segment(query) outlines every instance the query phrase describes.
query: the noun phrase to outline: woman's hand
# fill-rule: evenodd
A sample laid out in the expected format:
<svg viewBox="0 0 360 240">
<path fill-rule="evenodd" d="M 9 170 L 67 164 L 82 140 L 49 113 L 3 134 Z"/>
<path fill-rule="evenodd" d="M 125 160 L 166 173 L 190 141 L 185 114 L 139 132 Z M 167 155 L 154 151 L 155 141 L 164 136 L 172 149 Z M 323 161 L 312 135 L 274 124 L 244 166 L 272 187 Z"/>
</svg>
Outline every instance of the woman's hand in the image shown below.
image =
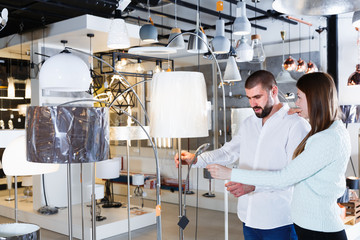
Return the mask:
<svg viewBox="0 0 360 240">
<path fill-rule="evenodd" d="M 232 169 L 230 168 L 228 168 L 218 164 L 211 164 L 206 167 L 211 174 L 212 177 L 216 179 L 229 180 L 231 179 L 231 175 Z"/>
</svg>

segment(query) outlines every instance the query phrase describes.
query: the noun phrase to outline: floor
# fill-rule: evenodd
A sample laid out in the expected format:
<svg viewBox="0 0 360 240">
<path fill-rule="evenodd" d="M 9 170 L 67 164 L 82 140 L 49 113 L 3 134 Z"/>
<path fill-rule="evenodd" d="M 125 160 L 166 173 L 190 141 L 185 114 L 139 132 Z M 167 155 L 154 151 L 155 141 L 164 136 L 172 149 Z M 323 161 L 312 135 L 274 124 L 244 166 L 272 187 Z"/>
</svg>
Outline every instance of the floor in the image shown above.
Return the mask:
<svg viewBox="0 0 360 240">
<path fill-rule="evenodd" d="M 198 222 L 197 239 L 216 240 L 224 239 L 224 213 L 220 211 L 216 211 L 198 208 Z M 177 224 L 178 220 L 178 204 L 162 203 L 162 240 L 168 240 L 179 239 L 179 229 Z M 243 240 L 242 229 L 242 224 L 235 214 L 229 213 L 229 240 Z M 192 207 L 187 207 L 187 215 L 190 222 L 184 230 L 184 239 L 188 240 L 195 239 L 196 212 L 196 208 Z M 156 230 L 156 224 L 142 229 L 131 232 L 131 239 L 136 240 L 155 240 L 157 235 Z M 68 239 L 68 236 L 56 233 L 45 229 L 41 229 L 41 240 L 63 240 Z M 107 240 L 128 240 L 128 234 L 122 234 L 105 239 Z M 155 208 L 156 202 L 149 200 L 145 200 L 145 207 L 150 207 Z M 8 218 L 0 217 L 0 223 L 4 223 L 13 222 L 13 220 Z M 127 200 L 123 197 L 118 196 L 118 200 L 123 202 Z"/>
</svg>

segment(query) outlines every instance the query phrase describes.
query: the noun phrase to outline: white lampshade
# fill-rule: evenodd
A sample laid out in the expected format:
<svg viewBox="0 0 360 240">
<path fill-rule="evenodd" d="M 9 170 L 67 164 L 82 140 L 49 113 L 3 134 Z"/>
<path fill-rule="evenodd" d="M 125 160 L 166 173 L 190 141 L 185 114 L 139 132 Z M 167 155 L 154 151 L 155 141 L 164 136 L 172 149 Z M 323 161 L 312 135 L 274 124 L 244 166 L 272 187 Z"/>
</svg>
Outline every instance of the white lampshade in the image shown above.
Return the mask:
<svg viewBox="0 0 360 240">
<path fill-rule="evenodd" d="M 122 19 L 118 18 L 114 18 L 112 21 L 108 35 L 107 46 L 112 49 L 120 49 L 129 48 L 130 46 L 130 41 L 125 21 Z"/>
<path fill-rule="evenodd" d="M 148 139 L 147 135 L 146 134 L 143 129 L 139 126 L 122 126 L 120 127 L 110 127 L 110 140 L 137 140 Z M 149 133 L 150 129 L 149 126 L 144 126 L 145 130 Z"/>
<path fill-rule="evenodd" d="M 7 94 L 9 98 L 14 98 L 15 96 L 15 87 L 14 78 L 10 77 L 8 79 L 8 85 Z"/>
<path fill-rule="evenodd" d="M 26 176 L 22 177 L 21 185 L 24 186 L 31 186 L 33 185 L 33 181 L 32 176 Z"/>
<path fill-rule="evenodd" d="M 184 39 L 182 34 L 181 36 L 181 29 L 177 27 L 173 27 L 175 28 L 172 28 L 168 41 L 168 47 L 174 48 L 177 49 L 183 49 L 185 48 L 185 44 Z"/>
<path fill-rule="evenodd" d="M 96 199 L 100 199 L 104 198 L 104 185 L 100 184 L 95 184 L 95 197 Z M 92 191 L 92 185 L 90 184 L 91 185 L 87 185 L 86 189 L 86 193 L 85 196 L 90 199 L 91 199 Z"/>
<path fill-rule="evenodd" d="M 155 137 L 187 138 L 194 137 L 203 137 L 208 136 L 207 121 L 207 97 L 205 80 L 203 74 L 198 72 L 173 71 L 175 72 L 163 72 L 155 74 L 153 77 L 151 89 L 151 105 L 149 114 L 150 116 L 150 136 Z"/>
<path fill-rule="evenodd" d="M 92 80 L 90 74 L 89 68 L 86 64 L 80 57 L 76 56 L 69 52 L 63 51 L 63 52 L 53 56 L 46 60 L 40 71 L 39 75 L 39 79 L 40 89 L 44 89 L 56 91 L 85 91 L 89 90 L 89 87 Z"/>
<path fill-rule="evenodd" d="M 296 83 L 296 80 L 292 78 L 290 73 L 287 71 L 283 69 L 281 72 L 280 71 L 276 78 L 276 82 L 279 83 Z"/>
<path fill-rule="evenodd" d="M 225 21 L 222 19 L 218 19 L 216 22 L 216 35 L 212 41 L 213 52 L 217 54 L 221 54 L 228 53 L 230 50 L 230 42 L 225 36 Z"/>
<path fill-rule="evenodd" d="M 5 174 L 11 176 L 20 176 L 35 175 L 54 172 L 58 170 L 59 168 L 58 164 L 49 164 L 28 162 L 26 155 L 26 138 L 24 134 L 15 139 L 11 142 L 9 144 L 4 151 L 3 155 L 2 160 L 3 169 Z"/>
<path fill-rule="evenodd" d="M 139 186 L 144 185 L 144 175 L 142 174 L 136 174 L 132 175 L 132 185 L 134 185 Z"/>
<path fill-rule="evenodd" d="M 240 0 L 237 4 L 236 14 L 236 18 L 233 24 L 233 34 L 236 35 L 245 35 L 250 34 L 251 30 L 251 24 L 246 15 L 246 3 L 241 1 Z"/>
<path fill-rule="evenodd" d="M 24 80 L 26 81 L 25 86 L 25 99 L 30 99 L 31 97 L 31 80 L 29 79 Z"/>
<path fill-rule="evenodd" d="M 223 80 L 223 81 L 230 82 L 237 81 L 241 81 L 242 79 L 234 57 L 232 56 L 230 56 L 227 61 L 227 65 L 226 66 L 224 75 Z"/>
<path fill-rule="evenodd" d="M 247 40 L 245 36 L 242 36 L 240 40 L 238 40 L 238 43 L 235 50 L 236 50 L 236 61 L 239 62 L 247 62 L 252 60 L 254 52 L 252 48 L 247 42 Z"/>
<path fill-rule="evenodd" d="M 120 174 L 120 159 L 118 158 L 113 158 L 115 159 L 110 159 L 99 162 L 96 162 L 96 176 L 97 178 L 106 179 L 111 179 L 118 178 Z"/>
<path fill-rule="evenodd" d="M 352 25 L 355 27 L 359 28 L 360 26 L 360 11 L 355 11 L 353 14 L 352 21 Z"/>
</svg>

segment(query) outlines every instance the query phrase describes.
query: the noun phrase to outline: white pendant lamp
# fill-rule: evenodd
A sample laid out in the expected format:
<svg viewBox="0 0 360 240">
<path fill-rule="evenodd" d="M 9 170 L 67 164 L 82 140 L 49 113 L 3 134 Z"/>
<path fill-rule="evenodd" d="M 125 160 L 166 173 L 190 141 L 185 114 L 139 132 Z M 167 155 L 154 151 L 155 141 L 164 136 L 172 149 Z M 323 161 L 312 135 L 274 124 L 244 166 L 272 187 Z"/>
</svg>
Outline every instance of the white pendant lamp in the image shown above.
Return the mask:
<svg viewBox="0 0 360 240">
<path fill-rule="evenodd" d="M 7 92 L 8 98 L 14 98 L 15 96 L 15 88 L 14 79 L 13 77 L 9 77 L 8 80 L 8 87 Z"/>
<path fill-rule="evenodd" d="M 89 89 L 91 81 L 92 81 L 89 68 L 85 62 L 79 57 L 73 54 L 66 50 L 65 50 L 60 53 L 51 57 L 46 60 L 41 69 L 39 75 L 39 81 L 40 89 L 43 89 L 57 91 L 86 91 Z"/>
<path fill-rule="evenodd" d="M 216 22 L 216 35 L 212 41 L 213 52 L 216 54 L 221 54 L 228 53 L 230 50 L 230 42 L 225 36 L 225 21 L 222 19 L 218 19 Z"/>
<path fill-rule="evenodd" d="M 251 30 L 251 25 L 246 15 L 246 5 L 245 1 L 239 1 L 237 4 L 236 14 L 236 18 L 233 25 L 233 34 L 236 35 L 246 35 L 250 34 Z"/>
<path fill-rule="evenodd" d="M 279 73 L 276 78 L 276 82 L 279 83 L 292 83 L 296 82 L 296 80 L 292 78 L 290 73 L 286 70 L 284 68 L 284 64 L 282 64 L 282 69 Z M 282 40 L 282 63 L 284 63 L 285 62 L 284 57 L 284 48 L 286 33 L 284 30 L 280 32 L 280 33 Z"/>
<path fill-rule="evenodd" d="M 242 39 L 238 40 L 236 48 L 235 47 L 236 53 L 236 59 L 235 57 L 236 62 L 248 62 L 252 60 L 254 52 L 251 46 L 247 43 L 247 39 L 245 36 L 241 36 L 241 38 Z"/>
<path fill-rule="evenodd" d="M 234 56 L 229 56 L 228 61 L 227 59 L 227 64 L 226 66 L 224 75 L 223 80 L 227 82 L 241 81 L 242 79 L 238 68 L 235 60 Z"/>
<path fill-rule="evenodd" d="M 130 46 L 130 41 L 125 21 L 119 17 L 121 17 L 121 11 L 119 10 L 115 10 L 115 16 L 113 20 L 112 21 L 108 35 L 107 46 L 112 49 L 122 49 L 129 48 Z"/>
<path fill-rule="evenodd" d="M 177 49 L 183 49 L 185 48 L 185 44 L 183 36 L 181 34 L 181 30 L 177 25 L 177 0 L 175 0 L 174 6 L 175 6 L 174 14 L 175 20 L 175 26 L 176 27 L 172 28 L 168 41 L 168 47 L 174 48 Z"/>
</svg>

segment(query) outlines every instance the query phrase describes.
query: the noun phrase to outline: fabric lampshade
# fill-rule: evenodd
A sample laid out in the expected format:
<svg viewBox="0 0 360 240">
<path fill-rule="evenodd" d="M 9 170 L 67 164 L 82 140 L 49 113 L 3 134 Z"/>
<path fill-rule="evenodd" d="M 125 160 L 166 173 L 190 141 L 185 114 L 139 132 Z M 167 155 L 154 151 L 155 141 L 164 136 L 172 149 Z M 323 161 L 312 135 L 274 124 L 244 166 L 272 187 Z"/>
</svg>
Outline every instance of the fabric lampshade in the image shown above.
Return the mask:
<svg viewBox="0 0 360 240">
<path fill-rule="evenodd" d="M 89 68 L 85 62 L 79 57 L 74 55 L 67 51 L 63 51 L 63 52 L 53 56 L 46 60 L 40 71 L 39 76 L 39 81 L 40 89 L 43 89 L 55 91 L 86 91 L 89 89 L 91 81 L 92 81 Z"/>
<path fill-rule="evenodd" d="M 122 126 L 120 127 L 110 127 L 110 140 L 137 140 L 148 139 L 147 135 L 146 134 L 143 129 L 139 126 Z M 149 131 L 149 126 L 144 126 L 144 128 L 148 133 Z"/>
<path fill-rule="evenodd" d="M 96 163 L 96 176 L 97 178 L 106 179 L 112 179 L 117 178 L 119 177 L 120 169 L 120 159 L 118 158 L 113 158 L 115 159 L 110 159 L 99 162 Z"/>
<path fill-rule="evenodd" d="M 153 76 L 151 91 L 151 105 L 149 114 L 150 116 L 150 136 L 155 137 L 185 138 L 196 137 L 203 137 L 208 136 L 207 121 L 207 98 L 205 80 L 203 74 L 198 72 L 173 71 L 175 72 L 164 72 L 158 73 Z"/>
<path fill-rule="evenodd" d="M 129 48 L 130 46 L 130 41 L 125 21 L 124 20 L 119 18 L 116 18 L 112 20 L 112 21 L 108 35 L 107 46 L 112 49 L 120 49 Z"/>
<path fill-rule="evenodd" d="M 4 151 L 2 159 L 2 162 L 4 173 L 9 176 L 22 176 L 35 175 L 54 172 L 58 170 L 59 168 L 58 164 L 48 164 L 28 162 L 26 155 L 26 138 L 24 134 L 11 141 Z"/>
</svg>

